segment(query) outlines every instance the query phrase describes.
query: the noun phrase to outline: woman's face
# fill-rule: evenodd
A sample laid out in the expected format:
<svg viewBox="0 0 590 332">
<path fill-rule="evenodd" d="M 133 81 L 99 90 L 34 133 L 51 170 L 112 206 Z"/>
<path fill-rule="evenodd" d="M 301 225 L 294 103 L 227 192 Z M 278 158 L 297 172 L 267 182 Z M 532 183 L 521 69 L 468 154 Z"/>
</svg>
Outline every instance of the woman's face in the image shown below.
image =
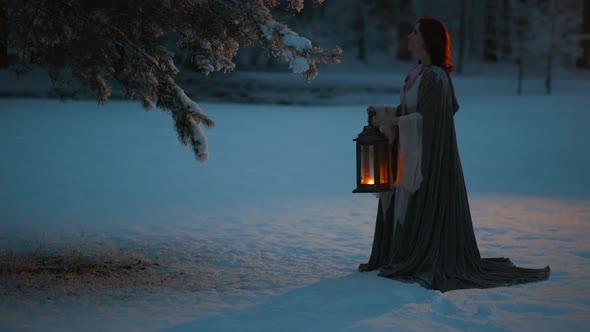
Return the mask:
<svg viewBox="0 0 590 332">
<path fill-rule="evenodd" d="M 408 49 L 414 53 L 419 52 L 424 50 L 424 41 L 421 33 L 419 29 L 419 23 L 416 23 L 413 30 L 412 31 L 408 36 Z"/>
</svg>

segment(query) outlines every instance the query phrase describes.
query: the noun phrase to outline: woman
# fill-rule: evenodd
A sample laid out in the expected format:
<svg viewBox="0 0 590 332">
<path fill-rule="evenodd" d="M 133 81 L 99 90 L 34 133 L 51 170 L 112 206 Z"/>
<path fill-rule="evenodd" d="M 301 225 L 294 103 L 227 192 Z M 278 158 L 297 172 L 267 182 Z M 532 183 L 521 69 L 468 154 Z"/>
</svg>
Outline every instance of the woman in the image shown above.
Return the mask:
<svg viewBox="0 0 590 332">
<path fill-rule="evenodd" d="M 529 269 L 514 266 L 508 258 L 481 258 L 476 242 L 458 149 L 453 119 L 454 113 L 459 109 L 449 74 L 454 70 L 451 61 L 451 39 L 446 27 L 436 19 L 427 17 L 419 20 L 408 38 L 409 49 L 419 58 L 419 63 L 406 78 L 399 106 L 369 106 L 368 113 L 373 115 L 373 124 L 378 126 L 398 148 L 397 176 L 392 191 L 380 195 L 373 246 L 369 263 L 358 266 L 360 271 L 380 270 L 380 276 L 406 281 L 417 282 L 425 287 L 443 292 L 455 289 L 476 288 L 490 288 L 547 279 L 551 270 L 548 266 L 543 269 Z"/>
</svg>

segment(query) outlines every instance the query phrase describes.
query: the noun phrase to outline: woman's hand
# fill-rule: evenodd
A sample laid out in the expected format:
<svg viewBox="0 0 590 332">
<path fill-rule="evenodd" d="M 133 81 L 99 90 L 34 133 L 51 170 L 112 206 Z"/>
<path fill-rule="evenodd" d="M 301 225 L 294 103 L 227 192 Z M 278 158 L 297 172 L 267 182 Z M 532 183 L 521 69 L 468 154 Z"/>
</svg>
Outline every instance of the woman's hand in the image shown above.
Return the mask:
<svg viewBox="0 0 590 332">
<path fill-rule="evenodd" d="M 367 109 L 367 113 L 370 118 L 371 116 L 371 124 L 375 126 L 399 126 L 399 117 L 395 116 L 396 108 L 390 106 L 384 105 L 370 105 Z"/>
</svg>

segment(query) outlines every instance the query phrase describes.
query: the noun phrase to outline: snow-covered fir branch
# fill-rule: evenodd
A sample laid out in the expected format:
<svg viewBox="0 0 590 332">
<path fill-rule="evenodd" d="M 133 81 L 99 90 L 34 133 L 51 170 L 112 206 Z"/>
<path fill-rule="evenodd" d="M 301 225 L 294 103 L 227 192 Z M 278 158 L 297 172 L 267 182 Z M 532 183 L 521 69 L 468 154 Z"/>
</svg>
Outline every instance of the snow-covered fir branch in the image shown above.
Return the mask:
<svg viewBox="0 0 590 332">
<path fill-rule="evenodd" d="M 211 127 L 215 124 L 176 82 L 175 78 L 179 71 L 173 60 L 173 53 L 161 43 L 165 37 L 178 36 L 177 47 L 188 53 L 193 67 L 206 75 L 215 71 L 230 72 L 235 69 L 234 59 L 240 47 L 260 44 L 272 55 L 284 58 L 293 72 L 304 74 L 309 80 L 317 75 L 316 62 L 338 63 L 341 55 L 340 48 L 330 50 L 314 47 L 310 42 L 273 18 L 272 9 L 284 2 L 275 0 L 184 0 L 173 1 L 147 0 L 111 1 L 81 0 L 57 0 L 53 1 L 33 0 L 9 0 L 2 3 L 8 14 L 9 48 L 17 52 L 17 61 L 11 64 L 11 69 L 23 74 L 39 66 L 50 72 L 57 91 L 68 91 L 66 71 L 78 78 L 94 92 L 99 103 L 107 102 L 115 82 L 121 87 L 126 97 L 140 102 L 147 111 L 157 107 L 171 114 L 181 143 L 192 146 L 196 159 L 202 161 L 208 157 L 207 139 L 200 125 Z M 284 4 L 293 10 L 303 10 L 304 0 L 285 0 Z"/>
</svg>

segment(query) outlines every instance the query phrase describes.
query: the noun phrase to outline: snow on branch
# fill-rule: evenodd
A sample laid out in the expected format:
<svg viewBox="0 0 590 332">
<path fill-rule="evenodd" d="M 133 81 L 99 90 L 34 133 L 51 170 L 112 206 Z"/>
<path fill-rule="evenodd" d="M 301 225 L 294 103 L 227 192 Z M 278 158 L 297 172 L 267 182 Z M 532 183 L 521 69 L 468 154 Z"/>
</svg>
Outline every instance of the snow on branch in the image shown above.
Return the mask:
<svg viewBox="0 0 590 332">
<path fill-rule="evenodd" d="M 232 60 L 224 55 L 220 52 L 215 52 L 210 41 L 201 41 L 199 50 L 193 54 L 190 61 L 196 66 L 196 68 L 206 75 L 208 75 L 213 72 L 222 70 L 226 73 L 234 70 L 236 65 Z M 232 45 L 237 51 L 238 45 Z M 215 43 L 220 47 L 222 43 Z"/>
<path fill-rule="evenodd" d="M 288 63 L 289 67 L 294 73 L 303 74 L 310 80 L 316 77 L 318 73 L 316 65 L 317 61 L 328 63 L 339 63 L 342 51 L 339 47 L 333 50 L 326 50 L 313 47 L 311 41 L 305 38 L 300 36 L 283 24 L 273 20 L 260 25 L 261 35 L 267 43 L 267 46 L 275 56 L 280 56 Z"/>
<path fill-rule="evenodd" d="M 300 12 L 304 7 L 304 0 L 286 0 L 288 8 L 295 10 L 298 12 Z M 322 4 L 325 0 L 314 0 L 314 2 L 318 4 Z"/>
<path fill-rule="evenodd" d="M 175 85 L 175 90 L 177 93 L 179 98 L 185 109 L 185 111 L 189 120 L 189 133 L 188 137 L 182 139 L 185 145 L 190 144 L 193 149 L 194 154 L 197 160 L 202 162 L 207 160 L 209 154 L 208 149 L 208 144 L 207 139 L 200 125 L 202 121 L 202 117 L 200 117 L 203 113 L 199 105 L 186 95 L 184 91 L 179 87 Z M 213 123 L 210 124 L 212 127 Z"/>
</svg>

